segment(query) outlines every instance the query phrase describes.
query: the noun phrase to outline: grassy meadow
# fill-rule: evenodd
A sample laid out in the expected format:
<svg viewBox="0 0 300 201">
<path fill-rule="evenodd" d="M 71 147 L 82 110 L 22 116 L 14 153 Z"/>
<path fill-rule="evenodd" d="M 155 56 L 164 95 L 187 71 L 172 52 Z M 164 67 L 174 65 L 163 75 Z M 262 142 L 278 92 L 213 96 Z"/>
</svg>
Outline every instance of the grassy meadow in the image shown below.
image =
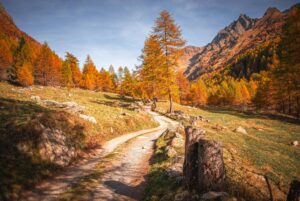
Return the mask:
<svg viewBox="0 0 300 201">
<path fill-rule="evenodd" d="M 285 200 L 289 185 L 292 179 L 300 179 L 300 146 L 291 146 L 291 141 L 300 140 L 300 124 L 299 120 L 282 117 L 271 116 L 256 114 L 248 114 L 236 111 L 217 109 L 203 109 L 175 104 L 174 109 L 182 111 L 190 115 L 200 115 L 211 122 L 198 121 L 196 126 L 202 127 L 206 129 L 206 138 L 216 140 L 222 142 L 223 146 L 225 166 L 226 166 L 228 180 L 227 191 L 237 196 L 242 195 L 248 200 L 269 200 L 270 189 L 275 200 Z M 158 111 L 166 111 L 168 107 L 168 102 L 158 102 Z M 239 126 L 245 128 L 248 134 L 235 133 L 233 130 Z"/>
</svg>

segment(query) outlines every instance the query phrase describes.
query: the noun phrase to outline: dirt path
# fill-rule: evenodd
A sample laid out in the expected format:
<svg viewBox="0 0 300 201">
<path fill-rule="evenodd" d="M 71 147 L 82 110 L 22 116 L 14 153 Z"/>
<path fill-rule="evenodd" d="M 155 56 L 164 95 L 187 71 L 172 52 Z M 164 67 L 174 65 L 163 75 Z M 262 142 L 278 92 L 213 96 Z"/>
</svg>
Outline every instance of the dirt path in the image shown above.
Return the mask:
<svg viewBox="0 0 300 201">
<path fill-rule="evenodd" d="M 97 150 L 97 155 L 92 158 L 86 159 L 75 165 L 68 168 L 50 180 L 44 182 L 36 187 L 35 191 L 25 192 L 23 200 L 37 201 L 35 200 L 57 200 L 61 194 L 69 190 L 72 185 L 77 183 L 85 176 L 93 173 L 93 168 L 106 156 L 114 151 L 118 146 L 122 145 L 117 154 L 111 161 L 109 165 L 105 168 L 101 177 L 101 182 L 96 186 L 88 200 L 140 200 L 143 195 L 145 184 L 145 180 L 144 176 L 147 174 L 149 166 L 149 162 L 153 149 L 153 141 L 167 128 L 174 127 L 177 123 L 169 119 L 155 113 L 151 113 L 155 119 L 160 123 L 159 127 L 152 129 L 144 130 L 121 136 L 107 142 L 102 149 Z"/>
</svg>

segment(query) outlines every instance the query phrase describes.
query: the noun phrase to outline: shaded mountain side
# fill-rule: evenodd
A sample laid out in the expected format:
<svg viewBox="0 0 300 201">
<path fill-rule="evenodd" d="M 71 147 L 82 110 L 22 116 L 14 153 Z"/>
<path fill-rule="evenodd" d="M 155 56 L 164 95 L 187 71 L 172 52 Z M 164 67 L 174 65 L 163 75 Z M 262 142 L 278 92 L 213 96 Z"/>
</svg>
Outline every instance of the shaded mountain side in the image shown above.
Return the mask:
<svg viewBox="0 0 300 201">
<path fill-rule="evenodd" d="M 189 80 L 193 80 L 204 74 L 216 71 L 225 67 L 235 60 L 240 55 L 251 49 L 256 47 L 268 41 L 272 41 L 276 38 L 281 37 L 282 28 L 286 21 L 286 20 L 294 8 L 300 5 L 296 5 L 286 11 L 282 12 L 275 8 L 269 8 L 261 18 L 257 19 L 253 19 L 243 14 L 240 15 L 238 19 L 233 22 L 220 31 L 212 41 L 212 42 L 200 49 L 200 51 L 193 55 L 188 59 L 188 54 L 183 56 L 183 61 L 190 61 L 186 66 L 185 74 Z"/>
<path fill-rule="evenodd" d="M 0 80 L 6 80 L 7 78 L 6 72 L 8 68 L 12 65 L 14 57 L 14 53 L 17 48 L 20 41 L 23 38 L 29 43 L 31 47 L 35 52 L 39 52 L 41 45 L 40 43 L 24 32 L 17 27 L 12 18 L 5 9 L 3 5 L 0 2 L 0 50 L 1 48 L 0 55 Z"/>
</svg>

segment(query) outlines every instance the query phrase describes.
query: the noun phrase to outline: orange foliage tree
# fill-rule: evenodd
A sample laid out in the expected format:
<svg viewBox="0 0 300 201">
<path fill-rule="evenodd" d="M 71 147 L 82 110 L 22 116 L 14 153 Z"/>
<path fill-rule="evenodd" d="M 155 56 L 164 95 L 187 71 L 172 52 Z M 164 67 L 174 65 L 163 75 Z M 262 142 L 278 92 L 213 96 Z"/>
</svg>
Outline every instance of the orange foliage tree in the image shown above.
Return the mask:
<svg viewBox="0 0 300 201">
<path fill-rule="evenodd" d="M 97 85 L 97 76 L 98 72 L 95 65 L 94 64 L 90 56 L 88 55 L 85 62 L 83 69 L 82 76 L 82 78 L 80 86 L 85 89 L 93 90 L 96 89 Z"/>
</svg>

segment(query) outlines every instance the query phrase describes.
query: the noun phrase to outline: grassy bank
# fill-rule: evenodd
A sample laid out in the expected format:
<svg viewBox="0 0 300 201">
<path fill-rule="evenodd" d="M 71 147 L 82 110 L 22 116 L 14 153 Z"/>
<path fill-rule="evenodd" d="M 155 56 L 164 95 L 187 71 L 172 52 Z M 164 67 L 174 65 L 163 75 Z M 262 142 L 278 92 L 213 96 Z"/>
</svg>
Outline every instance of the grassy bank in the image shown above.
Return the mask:
<svg viewBox="0 0 300 201">
<path fill-rule="evenodd" d="M 69 142 L 78 150 L 84 150 L 100 145 L 102 141 L 108 140 L 116 136 L 130 132 L 158 126 L 147 113 L 133 111 L 128 107 L 133 100 L 129 98 L 121 99 L 117 94 L 95 92 L 78 89 L 71 90 L 71 96 L 69 96 L 65 88 L 44 87 L 34 86 L 30 88 L 23 88 L 14 86 L 4 82 L 0 82 L 0 164 L 1 168 L 0 175 L 0 200 L 17 200 L 19 193 L 22 189 L 30 189 L 43 178 L 51 176 L 52 173 L 61 168 L 60 166 L 44 160 L 40 156 L 38 147 L 41 131 L 40 132 L 41 125 L 49 129 L 62 131 Z M 84 115 L 94 116 L 98 123 L 94 124 L 86 121 L 78 117 L 78 115 L 67 112 L 62 109 L 47 107 L 32 100 L 31 96 L 38 96 L 43 100 L 52 100 L 60 102 L 75 102 L 80 105 L 85 107 Z"/>
<path fill-rule="evenodd" d="M 214 109 L 207 110 L 174 104 L 175 110 L 180 110 L 191 115 L 202 115 L 211 122 L 198 122 L 197 126 L 205 128 L 207 132 L 206 139 L 213 139 L 223 143 L 224 151 L 224 158 L 227 171 L 228 180 L 227 191 L 234 195 L 244 197 L 249 200 L 267 200 L 269 196 L 268 181 L 275 200 L 284 200 L 292 179 L 300 179 L 300 146 L 291 146 L 290 143 L 295 140 L 300 140 L 300 124 L 298 120 L 293 119 L 255 114 L 247 114 L 240 112 L 228 110 Z M 239 126 L 244 127 L 248 134 L 241 134 L 232 131 Z M 158 103 L 158 110 L 166 111 L 168 103 Z"/>
</svg>

